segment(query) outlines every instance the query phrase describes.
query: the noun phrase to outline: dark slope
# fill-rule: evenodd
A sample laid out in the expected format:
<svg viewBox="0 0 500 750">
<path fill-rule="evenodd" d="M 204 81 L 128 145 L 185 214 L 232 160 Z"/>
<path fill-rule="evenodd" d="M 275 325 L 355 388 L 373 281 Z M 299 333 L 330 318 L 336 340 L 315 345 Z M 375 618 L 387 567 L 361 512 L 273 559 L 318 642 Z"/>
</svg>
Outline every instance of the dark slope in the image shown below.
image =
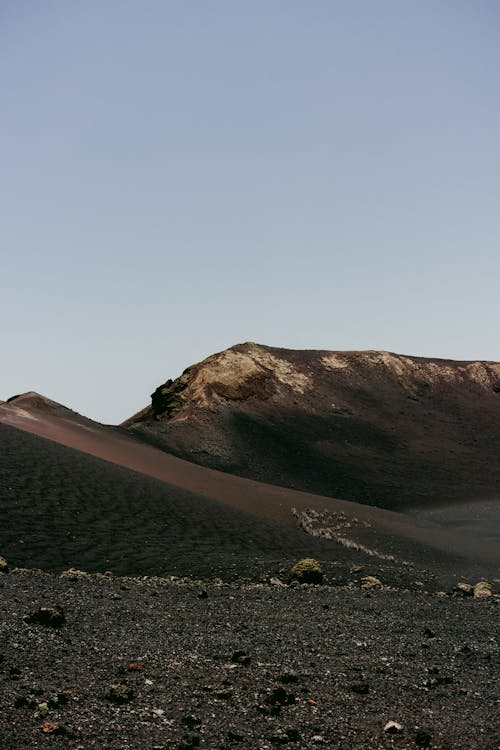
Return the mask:
<svg viewBox="0 0 500 750">
<path fill-rule="evenodd" d="M 130 493 L 125 482 L 122 493 L 108 495 L 95 480 L 91 463 L 87 472 L 78 472 L 73 461 L 54 460 L 46 451 L 38 458 L 38 443 L 31 441 L 23 462 L 9 444 L 13 434 L 8 432 L 3 460 L 16 459 L 6 470 L 5 486 L 10 486 L 12 477 L 17 490 L 9 496 L 11 507 L 25 507 L 31 492 L 18 487 L 20 478 L 44 501 L 38 506 L 43 538 L 47 538 L 54 507 L 46 508 L 46 501 L 54 496 L 53 481 L 65 487 L 64 507 L 71 503 L 77 518 L 88 505 L 90 518 L 102 515 L 106 540 L 99 548 L 97 568 L 108 567 L 107 558 L 117 560 L 128 571 L 136 570 L 138 562 L 127 561 L 127 545 L 123 540 L 133 534 L 134 556 L 139 559 L 144 556 L 154 572 L 163 569 L 166 539 L 175 549 L 168 559 L 172 565 L 176 555 L 190 558 L 203 553 L 203 546 L 195 550 L 191 540 L 206 539 L 212 560 L 202 559 L 199 564 L 206 570 L 215 565 L 215 546 L 220 545 L 220 556 L 249 548 L 272 550 L 260 526 L 268 527 L 269 521 L 292 530 L 296 536 L 288 537 L 284 548 L 295 559 L 309 543 L 297 530 L 298 524 L 310 530 L 314 527 L 314 547 L 319 551 L 319 536 L 323 541 L 325 559 L 333 555 L 343 560 L 370 555 L 378 560 L 392 558 L 391 567 L 398 569 L 406 561 L 421 567 L 427 563 L 444 572 L 495 571 L 500 565 L 500 547 L 472 534 L 453 534 L 439 526 L 387 510 L 270 485 L 199 466 L 171 455 L 140 441 L 130 432 L 104 426 L 81 417 L 58 405 L 55 415 L 52 407 L 48 410 L 42 396 L 37 398 L 43 405 L 22 409 L 14 402 L 0 407 L 0 423 L 71 448 L 81 462 L 81 452 L 122 467 L 138 486 L 148 477 L 161 481 L 168 490 L 174 526 L 169 525 L 167 508 L 167 526 L 149 558 L 150 534 L 157 540 L 157 513 L 163 513 L 162 505 L 150 507 L 148 492 Z M 183 500 L 186 495 L 213 501 L 235 511 L 234 526 L 246 530 L 243 541 L 220 529 L 216 516 L 198 514 L 196 508 Z M 40 520 L 29 506 L 26 510 L 25 524 Z M 237 521 L 241 513 L 256 523 L 251 529 Z M 85 532 L 91 558 L 95 546 L 92 533 Z M 120 485 L 113 480 L 106 480 L 105 487 L 116 489 Z M 184 519 L 179 527 L 174 524 L 179 511 Z M 68 529 L 67 549 L 71 550 L 72 531 Z M 9 521 L 6 526 L 15 532 L 16 524 Z M 138 499 L 129 507 L 130 496 Z M 277 541 L 274 549 L 282 549 Z M 72 512 L 70 524 L 75 525 Z"/>
<path fill-rule="evenodd" d="M 71 566 L 91 571 L 110 570 L 117 574 L 169 574 L 203 576 L 222 574 L 226 579 L 237 575 L 253 575 L 257 569 L 268 566 L 268 562 L 303 554 L 330 554 L 323 544 L 297 530 L 254 517 L 203 497 L 12 427 L 0 424 L 0 551 L 12 564 L 49 570 L 62 570 Z"/>
<path fill-rule="evenodd" d="M 496 363 L 462 362 L 401 356 L 384 352 L 293 351 L 243 343 L 187 369 L 182 376 L 159 387 L 152 397 L 152 405 L 123 424 L 161 448 L 195 463 L 266 482 L 393 509 L 428 507 L 493 498 L 500 496 L 500 365 Z"/>
</svg>

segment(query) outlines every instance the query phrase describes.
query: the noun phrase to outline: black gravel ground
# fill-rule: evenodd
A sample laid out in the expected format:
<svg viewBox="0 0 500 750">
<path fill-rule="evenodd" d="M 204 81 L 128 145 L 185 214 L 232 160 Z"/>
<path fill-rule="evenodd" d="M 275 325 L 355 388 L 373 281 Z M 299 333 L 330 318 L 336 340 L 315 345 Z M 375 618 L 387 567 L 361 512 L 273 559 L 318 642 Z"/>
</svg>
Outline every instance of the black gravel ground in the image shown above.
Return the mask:
<svg viewBox="0 0 500 750">
<path fill-rule="evenodd" d="M 73 750 L 147 750 L 195 748 L 261 750 L 277 747 L 353 750 L 429 747 L 436 750 L 498 750 L 500 746 L 499 719 L 500 700 L 499 597 L 483 601 L 427 593 L 425 582 L 414 590 L 365 590 L 345 586 L 285 587 L 262 584 L 95 577 L 70 580 L 47 574 L 13 573 L 0 577 L 0 749 L 7 750 L 42 748 Z M 59 628 L 26 623 L 23 616 L 48 603 L 62 607 L 67 621 Z M 390 720 L 402 726 L 394 735 L 383 730 Z M 110 699 L 111 686 L 116 685 L 115 700 Z"/>
</svg>

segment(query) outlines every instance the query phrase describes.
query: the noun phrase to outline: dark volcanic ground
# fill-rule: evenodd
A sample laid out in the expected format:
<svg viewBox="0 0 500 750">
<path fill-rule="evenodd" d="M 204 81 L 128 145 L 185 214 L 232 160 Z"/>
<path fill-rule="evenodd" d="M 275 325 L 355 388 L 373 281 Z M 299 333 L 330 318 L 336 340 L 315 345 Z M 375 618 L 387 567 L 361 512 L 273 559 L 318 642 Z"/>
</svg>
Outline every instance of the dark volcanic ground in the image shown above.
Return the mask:
<svg viewBox="0 0 500 750">
<path fill-rule="evenodd" d="M 431 748 L 437 750 L 500 750 L 499 625 L 500 583 L 498 529 L 500 366 L 494 363 L 451 363 L 377 353 L 288 352 L 249 344 L 211 358 L 153 394 L 158 413 L 147 409 L 124 429 L 103 427 L 31 392 L 0 406 L 0 554 L 7 558 L 11 571 L 0 575 L 0 750 L 47 748 L 71 750 L 218 749 L 267 750 L 277 747 L 359 750 Z M 305 555 L 319 559 L 327 576 L 325 587 L 288 586 L 290 566 Z M 61 607 L 67 620 L 59 629 L 24 620 L 43 605 Z M 457 581 L 473 584 L 482 578 L 491 582 L 493 595 L 483 600 L 456 595 Z M 330 497 L 294 492 L 288 486 L 320 492 Z M 89 573 L 55 575 L 71 566 Z M 164 452 L 165 448 L 191 460 L 190 464 Z M 233 476 L 231 471 L 284 488 Z M 405 515 L 372 506 L 405 509 Z M 344 502 L 331 495 L 358 500 L 363 504 Z M 395 734 L 383 729 L 392 720 Z M 196 464 L 223 469 L 223 474 Z"/>
<path fill-rule="evenodd" d="M 20 430 L 0 424 L 0 499 L 2 514 L 0 529 L 0 553 L 13 565 L 59 571 L 73 566 L 96 572 L 108 570 L 121 575 L 156 574 L 204 576 L 222 575 L 227 579 L 276 570 L 284 560 L 313 555 L 328 559 L 336 558 L 332 547 L 290 527 L 260 519 L 200 496 Z M 349 559 L 354 555 L 346 550 L 345 558 Z"/>
<path fill-rule="evenodd" d="M 2 514 L 0 529 L 0 552 L 12 566 L 38 568 L 58 572 L 73 567 L 93 572 L 111 571 L 116 575 L 175 575 L 200 577 L 221 576 L 225 580 L 270 578 L 302 557 L 317 557 L 327 564 L 341 564 L 345 577 L 350 565 L 370 563 L 385 582 L 399 586 L 423 576 L 432 581 L 435 590 L 465 576 L 472 580 L 499 575 L 500 555 L 496 544 L 490 547 L 472 536 L 449 536 L 438 526 L 408 526 L 404 516 L 389 514 L 389 524 L 381 527 L 377 520 L 363 523 L 337 513 L 343 543 L 314 537 L 295 527 L 296 521 L 288 509 L 285 522 L 277 522 L 181 488 L 4 424 L 0 424 L 0 499 Z M 250 507 L 253 487 L 236 478 L 231 490 L 249 496 L 242 507 Z M 278 497 L 264 492 L 260 502 L 276 503 L 282 497 L 275 487 Z M 255 493 L 265 489 L 265 485 L 256 485 Z M 319 498 L 306 496 L 306 503 Z"/>
<path fill-rule="evenodd" d="M 71 750 L 216 749 L 326 748 L 352 750 L 429 747 L 434 750 L 499 750 L 500 740 L 498 716 L 500 703 L 498 617 L 498 599 L 483 601 L 436 596 L 402 590 L 367 592 L 335 587 L 282 588 L 265 585 L 217 585 L 199 582 L 178 584 L 156 579 L 143 580 L 98 578 L 71 580 L 36 574 L 0 575 L 0 747 L 4 750 L 47 748 Z M 24 623 L 22 616 L 44 603 L 62 605 L 68 622 L 59 629 Z M 107 698 L 111 685 L 124 685 L 129 701 L 118 705 Z M 401 724 L 401 731 L 393 735 L 383 732 L 388 720 Z"/>
</svg>

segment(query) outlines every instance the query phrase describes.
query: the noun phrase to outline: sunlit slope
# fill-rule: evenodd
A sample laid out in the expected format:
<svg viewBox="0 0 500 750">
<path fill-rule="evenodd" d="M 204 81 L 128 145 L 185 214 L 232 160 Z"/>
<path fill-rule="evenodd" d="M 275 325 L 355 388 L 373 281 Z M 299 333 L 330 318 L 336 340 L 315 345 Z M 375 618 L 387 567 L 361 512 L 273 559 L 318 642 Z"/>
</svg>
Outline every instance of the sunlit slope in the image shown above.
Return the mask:
<svg viewBox="0 0 500 750">
<path fill-rule="evenodd" d="M 500 364 L 491 362 L 462 362 L 414 357 L 374 351 L 357 352 L 299 351 L 272 348 L 249 343 L 235 346 L 187 369 L 182 376 L 159 387 L 152 396 L 152 404 L 123 424 L 133 431 L 141 434 L 157 446 L 197 464 L 283 486 L 393 509 L 425 507 L 500 495 Z"/>
</svg>

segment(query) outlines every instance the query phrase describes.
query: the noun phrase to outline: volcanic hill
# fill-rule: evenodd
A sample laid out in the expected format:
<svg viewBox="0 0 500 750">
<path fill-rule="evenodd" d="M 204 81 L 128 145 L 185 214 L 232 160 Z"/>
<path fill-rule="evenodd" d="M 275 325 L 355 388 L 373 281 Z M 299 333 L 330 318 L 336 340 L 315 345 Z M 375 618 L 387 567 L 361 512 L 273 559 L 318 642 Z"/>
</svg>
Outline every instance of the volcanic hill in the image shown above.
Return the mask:
<svg viewBox="0 0 500 750">
<path fill-rule="evenodd" d="M 214 355 L 185 370 L 181 376 L 158 387 L 152 395 L 151 404 L 122 425 L 168 452 L 203 466 L 281 486 L 397 510 L 423 508 L 496 498 L 500 495 L 500 467 L 498 448 L 500 437 L 500 363 L 430 359 L 378 351 L 353 352 L 297 351 L 244 343 Z"/>
</svg>

